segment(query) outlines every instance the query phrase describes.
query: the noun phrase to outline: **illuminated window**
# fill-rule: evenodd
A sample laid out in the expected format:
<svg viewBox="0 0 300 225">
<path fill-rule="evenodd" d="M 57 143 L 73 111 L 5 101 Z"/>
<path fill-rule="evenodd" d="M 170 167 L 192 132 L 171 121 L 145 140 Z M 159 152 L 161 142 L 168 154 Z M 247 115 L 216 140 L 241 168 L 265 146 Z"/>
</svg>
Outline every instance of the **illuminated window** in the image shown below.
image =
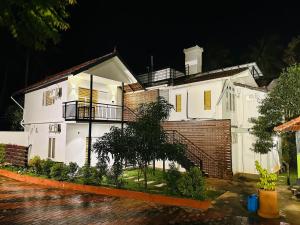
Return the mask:
<svg viewBox="0 0 300 225">
<path fill-rule="evenodd" d="M 181 112 L 181 95 L 176 95 L 176 112 Z"/>
<path fill-rule="evenodd" d="M 205 91 L 204 92 L 204 110 L 211 110 L 211 91 L 209 90 Z"/>
<path fill-rule="evenodd" d="M 55 158 L 55 138 L 49 138 L 48 145 L 48 158 L 53 158 L 51 159 Z"/>
</svg>

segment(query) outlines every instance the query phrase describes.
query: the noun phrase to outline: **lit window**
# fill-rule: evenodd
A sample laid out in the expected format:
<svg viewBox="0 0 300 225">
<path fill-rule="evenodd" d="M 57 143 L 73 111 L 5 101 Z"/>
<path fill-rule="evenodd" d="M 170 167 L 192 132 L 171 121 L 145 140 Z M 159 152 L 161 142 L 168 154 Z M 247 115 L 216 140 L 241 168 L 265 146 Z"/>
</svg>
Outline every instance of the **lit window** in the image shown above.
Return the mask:
<svg viewBox="0 0 300 225">
<path fill-rule="evenodd" d="M 204 110 L 211 110 L 211 91 L 209 90 L 205 91 L 204 92 Z"/>
<path fill-rule="evenodd" d="M 176 112 L 181 112 L 181 95 L 176 95 Z"/>
<path fill-rule="evenodd" d="M 48 145 L 48 158 L 53 158 L 51 159 L 55 158 L 55 138 L 49 138 Z"/>
</svg>

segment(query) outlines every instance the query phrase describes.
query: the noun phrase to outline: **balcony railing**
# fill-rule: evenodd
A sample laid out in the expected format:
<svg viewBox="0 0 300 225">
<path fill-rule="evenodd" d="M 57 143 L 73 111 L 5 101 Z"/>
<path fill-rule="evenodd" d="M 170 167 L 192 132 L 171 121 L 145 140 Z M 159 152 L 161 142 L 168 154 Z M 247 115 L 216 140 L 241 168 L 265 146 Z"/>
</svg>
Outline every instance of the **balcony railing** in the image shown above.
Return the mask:
<svg viewBox="0 0 300 225">
<path fill-rule="evenodd" d="M 63 118 L 67 121 L 87 121 L 89 120 L 90 112 L 90 104 L 89 102 L 79 101 L 70 101 L 68 102 L 64 102 L 63 105 Z M 122 119 L 122 106 L 118 105 L 107 104 L 99 103 L 92 103 L 92 120 L 95 121 L 121 121 Z"/>
</svg>

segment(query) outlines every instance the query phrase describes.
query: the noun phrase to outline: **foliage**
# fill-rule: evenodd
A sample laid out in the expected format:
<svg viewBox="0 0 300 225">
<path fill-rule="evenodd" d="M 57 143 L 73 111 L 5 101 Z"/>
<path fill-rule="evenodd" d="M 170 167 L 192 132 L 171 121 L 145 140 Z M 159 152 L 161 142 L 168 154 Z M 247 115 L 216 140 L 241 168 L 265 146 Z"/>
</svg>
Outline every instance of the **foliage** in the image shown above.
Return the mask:
<svg viewBox="0 0 300 225">
<path fill-rule="evenodd" d="M 41 175 L 43 171 L 42 168 L 42 161 L 40 157 L 38 156 L 34 156 L 31 160 L 30 158 L 29 164 L 30 168 L 31 166 L 35 174 L 40 175 Z"/>
<path fill-rule="evenodd" d="M 272 149 L 273 145 L 272 138 L 274 134 L 273 128 L 278 125 L 300 115 L 300 63 L 289 67 L 282 71 L 277 84 L 268 94 L 266 98 L 262 101 L 259 110 L 260 116 L 256 119 L 251 120 L 254 124 L 251 132 L 257 137 L 257 141 L 254 144 L 253 149 L 255 152 L 266 153 Z"/>
<path fill-rule="evenodd" d="M 298 37 L 293 37 L 291 41 L 289 42 L 287 47 L 284 51 L 283 61 L 288 65 L 292 65 L 298 63 L 300 63 L 300 36 L 296 36 Z"/>
<path fill-rule="evenodd" d="M 51 178 L 54 178 L 55 180 L 64 181 L 68 180 L 69 176 L 68 178 L 69 171 L 69 167 L 63 163 L 55 163 L 51 168 L 50 174 Z"/>
<path fill-rule="evenodd" d="M 266 169 L 262 168 L 258 161 L 255 161 L 256 170 L 259 172 L 260 178 L 260 182 L 257 183 L 257 187 L 261 189 L 268 190 L 275 190 L 276 183 L 277 179 L 277 175 L 274 173 L 269 173 Z"/>
<path fill-rule="evenodd" d="M 69 172 L 68 177 L 69 175 L 69 180 L 72 181 L 75 179 L 77 171 L 78 171 L 79 167 L 77 163 L 71 162 L 70 162 L 68 166 L 69 166 Z"/>
<path fill-rule="evenodd" d="M 183 175 L 178 181 L 177 185 L 180 192 L 183 196 L 191 197 L 192 198 L 201 200 L 205 199 L 205 180 L 200 169 L 197 167 L 192 167 L 189 171 L 184 174 Z"/>
<path fill-rule="evenodd" d="M 6 162 L 5 161 L 5 153 L 6 145 L 4 144 L 0 144 L 0 163 Z"/>
<path fill-rule="evenodd" d="M 283 66 L 282 59 L 281 61 L 283 49 L 280 43 L 280 39 L 279 36 L 275 35 L 270 35 L 268 36 L 264 36 L 257 41 L 253 46 L 250 46 L 247 56 L 247 60 L 250 61 L 256 62 L 262 71 L 264 75 L 264 79 L 268 79 L 276 77 L 281 70 Z"/>
<path fill-rule="evenodd" d="M 25 1 L 15 0 L 2 0 L 0 7 L 0 26 L 6 27 L 14 38 L 23 45 L 28 48 L 32 48 L 36 50 L 45 50 L 47 42 L 50 41 L 56 44 L 60 38 L 59 32 L 67 30 L 70 26 L 66 20 L 69 16 L 68 7 L 75 4 L 77 0 L 45 0 L 41 1 L 37 0 L 29 0 Z"/>
<path fill-rule="evenodd" d="M 165 179 L 169 193 L 174 195 L 175 194 L 179 193 L 179 191 L 177 185 L 178 181 L 181 177 L 181 174 L 178 169 L 175 165 L 175 163 L 171 163 L 169 166 L 169 170 L 165 173 Z"/>
<path fill-rule="evenodd" d="M 103 176 L 98 168 L 86 165 L 82 167 L 78 170 L 78 174 L 77 176 L 82 180 L 80 181 L 84 184 L 93 185 L 97 185 L 101 184 Z"/>
<path fill-rule="evenodd" d="M 114 163 L 111 168 L 107 173 L 107 180 L 109 184 L 112 184 L 119 188 L 123 187 L 124 186 L 124 182 L 123 181 L 120 177 L 123 172 L 122 165 L 121 165 L 118 163 Z"/>
<path fill-rule="evenodd" d="M 23 112 L 18 106 L 14 105 L 9 105 L 5 113 L 5 117 L 6 117 L 10 125 L 10 129 L 14 131 L 18 131 L 23 130 L 23 128 L 20 124 L 23 118 Z"/>
<path fill-rule="evenodd" d="M 49 179 L 50 177 L 51 168 L 54 166 L 55 162 L 50 159 L 46 159 L 48 160 L 41 160 L 42 174 L 48 177 Z"/>
<path fill-rule="evenodd" d="M 97 140 L 93 147 L 94 151 L 96 152 L 98 161 L 107 164 L 110 160 L 110 155 L 114 161 L 112 168 L 109 174 L 116 184 L 119 182 L 119 177 L 122 173 L 123 163 L 125 161 L 131 164 L 137 164 L 144 175 L 144 186 L 147 190 L 147 179 L 148 163 L 155 159 L 176 159 L 180 157 L 179 155 L 184 155 L 184 146 L 175 144 L 168 143 L 167 136 L 160 123 L 168 118 L 172 107 L 165 99 L 160 98 L 155 102 L 140 105 L 137 111 L 137 121 L 133 123 L 128 124 L 123 130 L 116 127 L 112 127 L 109 133 L 107 133 Z"/>
</svg>

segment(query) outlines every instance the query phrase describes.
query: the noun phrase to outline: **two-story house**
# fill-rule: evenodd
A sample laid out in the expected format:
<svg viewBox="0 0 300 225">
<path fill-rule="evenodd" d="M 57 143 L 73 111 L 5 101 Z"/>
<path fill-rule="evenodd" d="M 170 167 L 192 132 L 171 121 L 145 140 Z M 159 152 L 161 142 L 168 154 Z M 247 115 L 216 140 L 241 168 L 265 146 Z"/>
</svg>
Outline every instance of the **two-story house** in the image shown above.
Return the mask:
<svg viewBox="0 0 300 225">
<path fill-rule="evenodd" d="M 202 167 L 211 176 L 224 177 L 237 173 L 255 173 L 254 161 L 259 160 L 265 168 L 276 170 L 280 166 L 278 153 L 276 148 L 266 155 L 254 153 L 251 149 L 256 138 L 250 134 L 251 125 L 250 120 L 258 116 L 258 108 L 260 101 L 266 97 L 267 90 L 258 86 L 256 81 L 262 74 L 257 65 L 253 63 L 206 72 L 202 72 L 202 48 L 196 46 L 184 50 L 186 70 L 182 72 L 169 68 L 140 75 L 134 76 L 119 55 L 115 52 L 89 61 L 54 75 L 19 92 L 25 94 L 23 121 L 24 130 L 28 135 L 28 143 L 30 147 L 29 158 L 38 155 L 43 158 L 47 158 L 66 163 L 75 162 L 82 166 L 88 161 L 93 165 L 97 162 L 94 154 L 90 152 L 93 140 L 109 131 L 112 126 L 121 126 L 128 121 L 134 119 L 134 112 L 139 103 L 153 101 L 159 96 L 166 98 L 174 107 L 171 113 L 169 120 L 164 123 L 165 129 L 172 133 L 172 137 L 188 146 L 189 156 L 193 163 Z M 161 162 L 157 162 L 156 166 L 161 166 Z"/>
</svg>

